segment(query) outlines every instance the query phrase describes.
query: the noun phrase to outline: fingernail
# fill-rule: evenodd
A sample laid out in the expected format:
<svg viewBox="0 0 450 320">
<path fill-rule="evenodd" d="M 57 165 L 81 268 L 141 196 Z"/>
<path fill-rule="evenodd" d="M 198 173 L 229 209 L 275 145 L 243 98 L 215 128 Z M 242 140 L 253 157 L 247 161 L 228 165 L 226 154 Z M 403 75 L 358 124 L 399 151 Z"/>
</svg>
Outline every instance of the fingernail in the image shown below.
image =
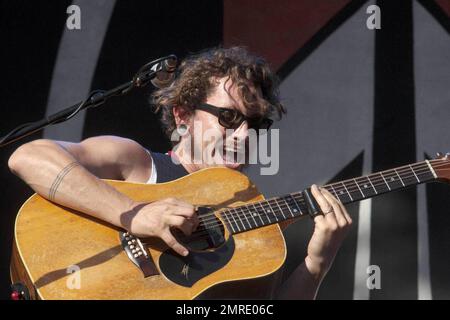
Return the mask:
<svg viewBox="0 0 450 320">
<path fill-rule="evenodd" d="M 186 256 L 190 253 L 186 250 L 183 251 L 183 256 Z"/>
</svg>

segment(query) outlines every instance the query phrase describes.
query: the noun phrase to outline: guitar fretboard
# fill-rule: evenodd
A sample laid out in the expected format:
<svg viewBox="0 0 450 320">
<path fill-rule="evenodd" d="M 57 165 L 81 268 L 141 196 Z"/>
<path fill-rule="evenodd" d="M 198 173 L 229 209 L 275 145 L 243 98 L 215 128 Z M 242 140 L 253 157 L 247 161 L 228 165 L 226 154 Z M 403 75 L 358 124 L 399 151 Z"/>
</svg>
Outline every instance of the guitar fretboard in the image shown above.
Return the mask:
<svg viewBox="0 0 450 320">
<path fill-rule="evenodd" d="M 389 192 L 398 190 L 434 180 L 436 176 L 429 162 L 425 161 L 367 175 L 330 184 L 323 186 L 325 188 L 344 204 L 350 203 L 366 199 Z M 301 192 L 295 192 L 286 195 L 223 210 L 221 214 L 229 230 L 234 234 L 268 225 L 303 216 L 308 214 L 306 206 Z"/>
</svg>

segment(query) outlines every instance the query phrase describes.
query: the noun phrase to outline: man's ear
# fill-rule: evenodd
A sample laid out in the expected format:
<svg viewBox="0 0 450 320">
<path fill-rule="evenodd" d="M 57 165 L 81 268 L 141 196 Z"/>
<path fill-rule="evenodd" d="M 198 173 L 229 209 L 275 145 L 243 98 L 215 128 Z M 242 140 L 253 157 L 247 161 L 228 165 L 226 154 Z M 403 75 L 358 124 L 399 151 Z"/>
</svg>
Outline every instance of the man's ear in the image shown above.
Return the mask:
<svg viewBox="0 0 450 320">
<path fill-rule="evenodd" d="M 177 126 L 182 123 L 189 123 L 192 115 L 192 111 L 191 113 L 187 108 L 178 106 L 174 106 L 173 109 L 173 113 L 175 121 L 175 122 Z"/>
</svg>

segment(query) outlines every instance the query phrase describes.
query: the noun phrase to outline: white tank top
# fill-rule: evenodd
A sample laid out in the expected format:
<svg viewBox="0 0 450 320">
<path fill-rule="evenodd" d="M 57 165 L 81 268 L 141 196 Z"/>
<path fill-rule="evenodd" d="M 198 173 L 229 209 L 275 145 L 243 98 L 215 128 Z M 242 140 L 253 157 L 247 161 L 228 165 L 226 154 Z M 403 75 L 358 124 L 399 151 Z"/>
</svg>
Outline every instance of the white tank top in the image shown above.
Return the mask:
<svg viewBox="0 0 450 320">
<path fill-rule="evenodd" d="M 155 164 L 149 151 L 146 149 L 147 152 L 152 160 L 151 161 L 151 174 L 146 184 L 155 184 L 157 180 L 157 173 Z"/>
</svg>

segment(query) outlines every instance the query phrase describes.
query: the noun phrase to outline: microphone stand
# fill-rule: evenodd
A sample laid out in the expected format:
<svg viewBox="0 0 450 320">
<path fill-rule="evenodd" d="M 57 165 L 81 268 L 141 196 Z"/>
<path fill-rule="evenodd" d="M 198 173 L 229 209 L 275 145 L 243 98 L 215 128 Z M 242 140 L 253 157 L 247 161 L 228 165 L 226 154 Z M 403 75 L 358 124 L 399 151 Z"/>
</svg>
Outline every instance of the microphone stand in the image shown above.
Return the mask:
<svg viewBox="0 0 450 320">
<path fill-rule="evenodd" d="M 162 61 L 169 59 L 177 59 L 173 54 L 150 62 L 140 68 L 131 81 L 125 83 L 110 90 L 96 90 L 91 92 L 86 99 L 76 104 L 66 108 L 43 119 L 30 123 L 23 124 L 17 127 L 0 139 L 0 148 L 25 137 L 32 134 L 48 126 L 67 121 L 73 117 L 82 110 L 103 105 L 106 101 L 112 97 L 125 95 L 134 88 L 140 88 L 145 86 L 163 69 L 163 65 Z"/>
</svg>

